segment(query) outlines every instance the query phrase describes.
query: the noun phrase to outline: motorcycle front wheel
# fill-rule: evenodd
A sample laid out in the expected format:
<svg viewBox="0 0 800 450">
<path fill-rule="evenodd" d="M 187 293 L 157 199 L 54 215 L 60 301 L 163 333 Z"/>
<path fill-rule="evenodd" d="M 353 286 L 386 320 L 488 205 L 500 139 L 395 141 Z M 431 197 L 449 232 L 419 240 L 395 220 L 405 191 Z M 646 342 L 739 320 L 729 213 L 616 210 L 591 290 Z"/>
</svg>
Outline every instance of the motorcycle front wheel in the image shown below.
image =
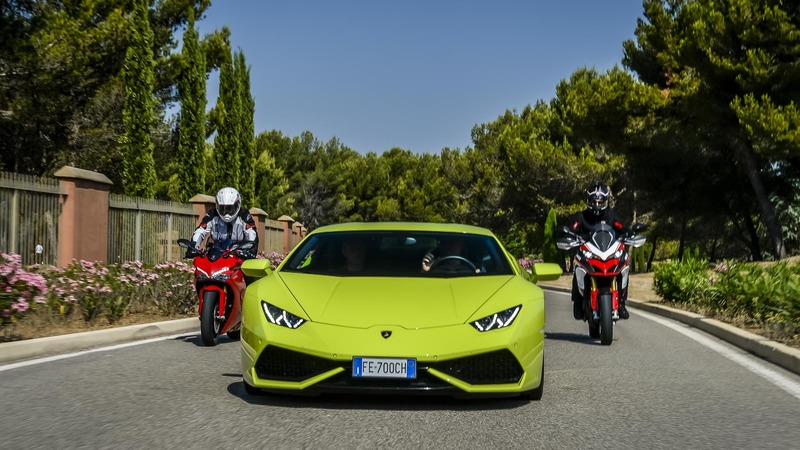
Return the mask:
<svg viewBox="0 0 800 450">
<path fill-rule="evenodd" d="M 219 333 L 221 325 L 216 319 L 219 312 L 219 296 L 218 292 L 212 291 L 208 291 L 203 294 L 203 302 L 200 319 L 201 325 L 201 340 L 205 346 L 216 346 L 218 343 Z"/>
<path fill-rule="evenodd" d="M 612 300 L 610 293 L 601 294 L 599 299 L 600 307 L 600 337 L 602 345 L 611 345 L 613 338 Z"/>
</svg>

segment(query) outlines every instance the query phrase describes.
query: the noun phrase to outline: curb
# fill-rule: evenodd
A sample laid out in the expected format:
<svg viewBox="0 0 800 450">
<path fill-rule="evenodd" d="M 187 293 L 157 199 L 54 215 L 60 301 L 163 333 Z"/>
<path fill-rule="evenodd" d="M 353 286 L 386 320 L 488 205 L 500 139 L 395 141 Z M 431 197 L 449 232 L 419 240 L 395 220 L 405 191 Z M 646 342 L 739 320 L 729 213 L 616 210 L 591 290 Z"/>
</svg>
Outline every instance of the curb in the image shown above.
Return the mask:
<svg viewBox="0 0 800 450">
<path fill-rule="evenodd" d="M 777 365 L 796 374 L 800 374 L 800 350 L 741 329 L 720 321 L 698 314 L 654 303 L 645 302 L 629 298 L 627 304 L 636 308 L 675 320 L 706 332 L 727 342 Z M 554 286 L 538 285 L 543 289 L 551 291 L 564 292 L 568 293 L 572 289 Z"/>
<path fill-rule="evenodd" d="M 196 317 L 122 327 L 96 331 L 91 331 L 4 343 L 0 344 L 0 364 L 82 350 L 103 346 L 162 336 L 199 330 L 199 323 Z"/>
</svg>

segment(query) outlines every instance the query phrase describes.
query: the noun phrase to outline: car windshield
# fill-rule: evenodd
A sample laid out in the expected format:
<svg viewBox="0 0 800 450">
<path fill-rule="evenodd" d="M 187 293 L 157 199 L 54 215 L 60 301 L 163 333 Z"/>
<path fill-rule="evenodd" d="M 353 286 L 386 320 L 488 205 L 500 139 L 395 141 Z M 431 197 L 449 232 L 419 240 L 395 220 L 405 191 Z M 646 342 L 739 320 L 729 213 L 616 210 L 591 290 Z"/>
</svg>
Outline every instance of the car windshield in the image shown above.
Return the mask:
<svg viewBox="0 0 800 450">
<path fill-rule="evenodd" d="M 312 235 L 297 248 L 282 267 L 280 271 L 341 276 L 391 276 L 414 277 L 453 277 L 499 275 L 510 275 L 514 273 L 499 243 L 493 237 L 460 233 L 395 231 L 366 231 L 362 232 L 331 232 Z M 427 256 L 427 265 L 423 263 Z"/>
</svg>

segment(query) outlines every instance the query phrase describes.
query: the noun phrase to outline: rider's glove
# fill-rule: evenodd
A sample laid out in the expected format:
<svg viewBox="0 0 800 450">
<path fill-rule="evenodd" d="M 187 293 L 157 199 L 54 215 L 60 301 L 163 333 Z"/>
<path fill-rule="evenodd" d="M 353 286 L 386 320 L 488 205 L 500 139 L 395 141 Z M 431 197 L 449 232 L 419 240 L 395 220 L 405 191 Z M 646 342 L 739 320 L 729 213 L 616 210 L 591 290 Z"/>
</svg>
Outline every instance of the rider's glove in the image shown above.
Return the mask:
<svg viewBox="0 0 800 450">
<path fill-rule="evenodd" d="M 422 260 L 422 270 L 426 272 L 430 270 L 432 264 L 435 258 L 433 254 L 431 252 L 427 252 L 424 256 Z"/>
</svg>

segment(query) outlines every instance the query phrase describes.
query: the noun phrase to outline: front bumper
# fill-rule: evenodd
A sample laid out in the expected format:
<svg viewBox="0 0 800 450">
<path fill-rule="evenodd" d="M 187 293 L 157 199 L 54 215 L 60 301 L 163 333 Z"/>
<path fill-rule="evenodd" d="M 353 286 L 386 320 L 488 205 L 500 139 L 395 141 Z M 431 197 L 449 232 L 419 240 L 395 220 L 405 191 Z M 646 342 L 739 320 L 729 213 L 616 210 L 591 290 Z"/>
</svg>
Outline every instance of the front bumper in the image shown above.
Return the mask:
<svg viewBox="0 0 800 450">
<path fill-rule="evenodd" d="M 262 315 L 246 314 L 242 334 L 242 370 L 244 381 L 251 386 L 269 391 L 308 394 L 353 392 L 358 393 L 406 394 L 411 393 L 462 396 L 492 396 L 515 395 L 538 387 L 541 381 L 544 341 L 544 311 L 525 311 L 510 327 L 481 333 L 468 324 L 463 324 L 427 329 L 406 329 L 395 326 L 377 326 L 364 329 L 357 329 L 307 322 L 297 329 L 290 329 L 269 324 Z M 356 378 L 351 375 L 353 360 L 355 356 L 391 358 L 415 358 L 417 362 L 417 379 Z M 384 331 L 391 331 L 391 337 L 383 338 Z"/>
</svg>

